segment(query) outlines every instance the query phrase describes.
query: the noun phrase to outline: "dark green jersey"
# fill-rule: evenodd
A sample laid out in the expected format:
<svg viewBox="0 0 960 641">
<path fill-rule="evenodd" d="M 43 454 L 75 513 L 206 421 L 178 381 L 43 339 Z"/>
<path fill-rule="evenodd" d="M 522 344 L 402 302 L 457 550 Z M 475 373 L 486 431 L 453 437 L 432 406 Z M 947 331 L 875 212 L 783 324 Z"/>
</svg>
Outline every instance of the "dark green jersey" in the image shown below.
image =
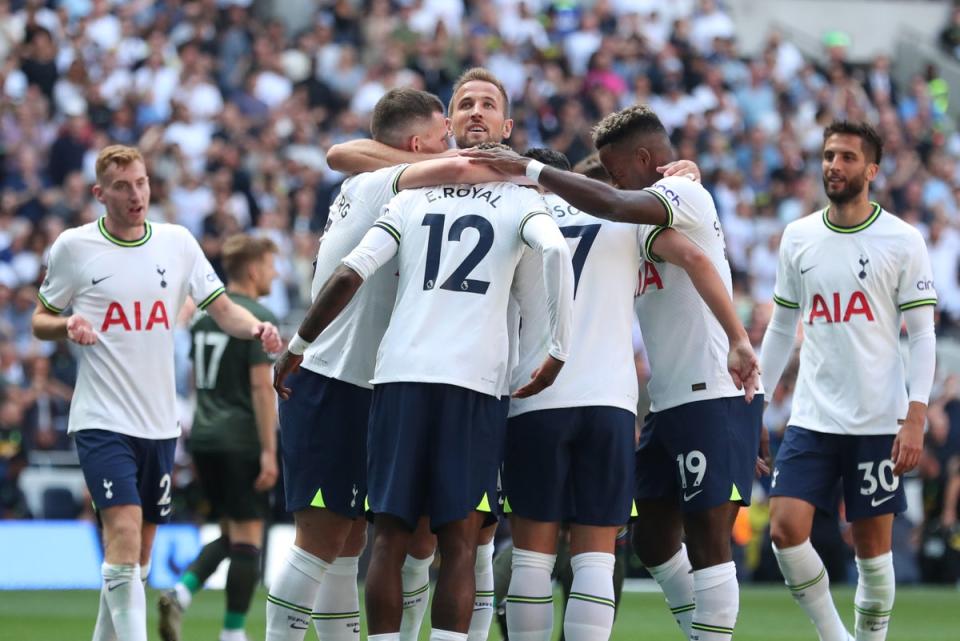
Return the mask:
<svg viewBox="0 0 960 641">
<path fill-rule="evenodd" d="M 207 313 L 203 313 L 191 326 L 192 347 L 191 352 L 197 396 L 197 405 L 188 447 L 193 451 L 236 451 L 257 454 L 260 448 L 251 394 L 250 366 L 273 362 L 258 340 L 242 340 L 228 336 Z M 276 324 L 276 318 L 270 311 L 249 297 L 229 292 L 232 301 L 248 310 L 258 319 Z"/>
</svg>

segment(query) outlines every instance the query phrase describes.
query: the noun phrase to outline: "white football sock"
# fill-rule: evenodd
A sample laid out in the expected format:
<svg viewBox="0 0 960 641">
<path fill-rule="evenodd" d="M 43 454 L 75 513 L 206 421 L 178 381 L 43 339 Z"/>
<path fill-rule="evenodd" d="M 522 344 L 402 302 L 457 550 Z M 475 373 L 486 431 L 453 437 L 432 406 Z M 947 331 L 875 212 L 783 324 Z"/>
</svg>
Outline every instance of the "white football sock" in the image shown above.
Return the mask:
<svg viewBox="0 0 960 641">
<path fill-rule="evenodd" d="M 661 588 L 669 608 L 682 632 L 684 639 L 688 639 L 690 635 L 693 612 L 695 608 L 694 600 L 692 568 L 687 553 L 685 545 L 681 545 L 680 550 L 670 559 L 663 564 L 646 568 L 651 575 Z"/>
<path fill-rule="evenodd" d="M 292 546 L 285 564 L 271 586 L 267 596 L 266 613 L 266 641 L 302 641 L 310 625 L 312 611 L 321 582 L 330 564 L 296 546 Z"/>
<path fill-rule="evenodd" d="M 883 641 L 886 637 L 895 598 L 895 579 L 892 552 L 868 559 L 856 558 L 859 575 L 855 598 L 855 641 Z"/>
<path fill-rule="evenodd" d="M 475 569 L 475 603 L 468 633 L 468 641 L 486 641 L 488 636 L 494 612 L 493 608 L 494 590 L 493 558 L 495 546 L 493 540 L 486 544 L 479 545 L 477 549 Z"/>
<path fill-rule="evenodd" d="M 515 548 L 512 557 L 512 575 L 508 590 L 506 616 L 510 639 L 514 641 L 550 641 L 553 627 L 553 594 L 551 576 L 556 560 L 556 554 L 546 554 Z"/>
<path fill-rule="evenodd" d="M 105 584 L 101 589 L 99 603 L 98 613 L 93 634 L 92 641 L 117 641 L 117 637 L 112 620 L 109 606 L 106 599 L 107 590 Z"/>
<path fill-rule="evenodd" d="M 429 637 L 430 641 L 467 641 L 468 635 L 464 633 L 457 633 L 455 632 L 437 629 L 432 629 Z"/>
<path fill-rule="evenodd" d="M 105 600 L 109 610 L 116 636 L 124 641 L 147 641 L 146 622 L 146 608 L 144 587 L 141 581 L 139 565 L 117 565 L 102 563 L 102 574 L 104 581 Z"/>
<path fill-rule="evenodd" d="M 695 610 L 691 627 L 691 638 L 700 641 L 728 641 L 732 637 L 739 609 L 739 588 L 736 575 L 736 565 L 731 561 L 693 572 Z"/>
<path fill-rule="evenodd" d="M 429 604 L 430 594 L 429 569 L 433 562 L 434 554 L 424 559 L 419 559 L 407 555 L 401 570 L 403 598 L 403 610 L 399 640 L 404 641 L 416 641 L 419 637 L 420 628 Z"/>
<path fill-rule="evenodd" d="M 368 641 L 400 641 L 400 633 L 393 632 L 395 633 L 387 633 L 375 635 L 368 635 Z"/>
<path fill-rule="evenodd" d="M 797 604 L 801 607 L 815 625 L 820 641 L 848 641 L 849 635 L 837 611 L 830 592 L 830 581 L 822 560 L 808 539 L 799 545 L 780 549 L 773 545 L 773 550 L 785 582 Z"/>
<path fill-rule="evenodd" d="M 567 605 L 564 623 L 564 636 L 567 641 L 607 641 L 610 636 L 614 620 L 615 608 L 615 599 L 613 585 L 615 558 L 613 554 L 597 552 L 589 552 L 575 555 L 571 559 L 573 574 L 570 596 Z"/>
<path fill-rule="evenodd" d="M 360 624 L 359 601 L 357 579 L 359 557 L 339 557 L 332 563 L 324 576 L 318 592 L 312 616 L 315 629 L 320 641 L 355 641 L 359 639 Z"/>
</svg>

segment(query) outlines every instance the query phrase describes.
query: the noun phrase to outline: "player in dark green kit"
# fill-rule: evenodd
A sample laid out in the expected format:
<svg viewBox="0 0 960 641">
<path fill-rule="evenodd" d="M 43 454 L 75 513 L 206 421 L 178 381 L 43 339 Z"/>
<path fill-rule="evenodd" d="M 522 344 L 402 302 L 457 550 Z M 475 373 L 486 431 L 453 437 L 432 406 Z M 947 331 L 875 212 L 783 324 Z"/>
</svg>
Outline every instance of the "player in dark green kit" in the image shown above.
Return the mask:
<svg viewBox="0 0 960 641">
<path fill-rule="evenodd" d="M 236 339 L 224 334 L 209 315 L 201 314 L 191 326 L 193 363 L 198 404 L 188 445 L 202 486 L 221 525 L 222 536 L 206 545 L 172 590 L 161 596 L 158 606 L 160 614 L 159 629 L 163 641 L 179 641 L 181 617 L 196 592 L 224 559 L 230 558 L 226 589 L 226 612 L 220 641 L 246 641 L 244 622 L 259 575 L 264 520 L 268 507 L 268 491 L 277 480 L 276 445 L 277 414 L 272 385 L 272 361 L 257 341 Z M 227 291 L 231 299 L 261 320 L 277 323 L 273 314 L 255 299 L 269 293 L 275 274 L 274 259 L 278 248 L 270 239 L 236 235 L 224 242 L 222 261 L 228 276 Z"/>
</svg>

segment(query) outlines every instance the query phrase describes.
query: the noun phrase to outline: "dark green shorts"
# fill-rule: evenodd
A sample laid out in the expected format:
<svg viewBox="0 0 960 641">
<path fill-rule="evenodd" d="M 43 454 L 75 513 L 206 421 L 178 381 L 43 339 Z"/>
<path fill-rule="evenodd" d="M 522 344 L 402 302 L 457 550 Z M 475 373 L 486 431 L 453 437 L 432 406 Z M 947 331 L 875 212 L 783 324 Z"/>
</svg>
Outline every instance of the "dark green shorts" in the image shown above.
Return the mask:
<svg viewBox="0 0 960 641">
<path fill-rule="evenodd" d="M 269 494 L 256 492 L 253 487 L 260 470 L 259 457 L 244 453 L 222 452 L 192 452 L 192 456 L 200 482 L 205 494 L 211 505 L 211 517 L 218 519 L 247 520 L 264 519 L 268 513 L 269 505 Z"/>
</svg>

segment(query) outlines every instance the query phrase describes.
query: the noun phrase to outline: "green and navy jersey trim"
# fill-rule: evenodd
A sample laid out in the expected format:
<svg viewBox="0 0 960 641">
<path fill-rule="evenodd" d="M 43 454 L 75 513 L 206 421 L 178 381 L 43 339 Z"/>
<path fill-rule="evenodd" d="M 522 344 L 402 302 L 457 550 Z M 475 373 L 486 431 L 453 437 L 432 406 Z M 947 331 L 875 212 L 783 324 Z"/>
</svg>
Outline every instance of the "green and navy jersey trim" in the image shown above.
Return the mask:
<svg viewBox="0 0 960 641">
<path fill-rule="evenodd" d="M 654 262 L 661 263 L 664 261 L 652 251 L 652 247 L 655 240 L 660 234 L 668 228 L 668 226 L 661 226 L 654 229 L 648 236 L 644 244 L 644 252 L 649 259 Z"/>
<path fill-rule="evenodd" d="M 672 227 L 674 218 L 671 204 L 663 194 L 653 188 L 647 188 L 643 190 L 653 195 L 659 199 L 664 208 L 667 215 L 667 223 L 662 227 Z"/>
<path fill-rule="evenodd" d="M 202 302 L 197 305 L 200 310 L 205 310 L 212 302 L 226 291 L 222 285 L 202 301 Z"/>
<path fill-rule="evenodd" d="M 97 225 L 100 232 L 107 240 L 116 245 L 123 247 L 137 247 L 145 244 L 152 236 L 153 231 L 151 223 L 148 221 L 144 221 L 145 230 L 144 234 L 141 238 L 131 241 L 122 240 L 112 235 L 107 229 L 105 225 L 105 215 L 98 219 Z"/>
<path fill-rule="evenodd" d="M 888 610 L 873 610 L 865 608 L 860 607 L 855 605 L 855 611 L 862 615 L 880 617 L 886 617 L 892 615 L 892 609 Z"/>
<path fill-rule="evenodd" d="M 61 314 L 64 310 L 53 305 L 46 299 L 42 293 L 38 293 L 38 298 L 44 307 L 55 314 Z"/>
<path fill-rule="evenodd" d="M 401 236 L 400 232 L 394 227 L 388 223 L 381 221 L 377 221 L 379 222 L 374 223 L 374 227 L 380 228 L 388 233 L 395 241 L 398 245 L 400 244 Z"/>
<path fill-rule="evenodd" d="M 550 215 L 545 211 L 535 211 L 528 213 L 522 218 L 518 228 L 518 232 L 521 239 L 525 244 L 529 245 L 524 237 L 523 233 L 525 226 L 529 220 L 533 217 L 537 215 Z"/>
<path fill-rule="evenodd" d="M 410 165 L 406 165 L 398 171 L 392 183 L 391 188 L 393 195 L 397 195 L 400 191 L 399 184 L 400 179 L 404 172 L 408 169 Z"/>
<path fill-rule="evenodd" d="M 799 309 L 800 307 L 799 303 L 792 302 L 782 298 L 774 294 L 773 299 L 775 303 L 783 307 L 791 309 Z"/>
<path fill-rule="evenodd" d="M 935 306 L 938 301 L 936 298 L 928 298 L 926 299 L 921 299 L 900 304 L 898 309 L 901 311 L 905 311 L 916 308 L 930 305 Z"/>
<path fill-rule="evenodd" d="M 828 215 L 830 208 L 828 207 L 823 210 L 822 219 L 826 227 L 835 232 L 839 233 L 850 234 L 859 232 L 864 230 L 873 224 L 880 216 L 882 209 L 878 203 L 870 201 L 874 208 L 872 212 L 865 221 L 857 225 L 849 227 L 840 226 L 835 224 L 830 221 Z"/>
<path fill-rule="evenodd" d="M 686 612 L 691 612 L 695 609 L 696 605 L 692 603 L 687 605 L 679 606 L 674 608 L 670 608 L 670 612 L 673 614 L 678 614 Z"/>
<path fill-rule="evenodd" d="M 569 595 L 569 599 L 574 599 L 607 606 L 613 608 L 617 608 L 614 600 L 587 594 L 576 592 L 571 592 Z"/>
</svg>

